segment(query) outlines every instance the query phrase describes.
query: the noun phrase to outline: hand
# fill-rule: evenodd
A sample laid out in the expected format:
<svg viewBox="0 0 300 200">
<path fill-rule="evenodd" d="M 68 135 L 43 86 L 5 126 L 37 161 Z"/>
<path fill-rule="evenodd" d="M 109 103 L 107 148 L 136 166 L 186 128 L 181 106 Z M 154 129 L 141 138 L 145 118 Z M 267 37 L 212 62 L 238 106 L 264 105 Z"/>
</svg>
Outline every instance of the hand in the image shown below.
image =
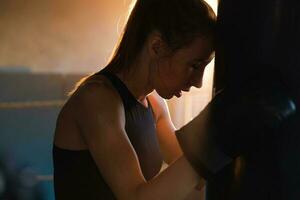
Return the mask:
<svg viewBox="0 0 300 200">
<path fill-rule="evenodd" d="M 275 134 L 278 127 L 292 116 L 296 111 L 296 107 L 293 101 L 284 91 L 283 87 L 267 87 L 263 88 L 249 90 L 240 96 L 238 96 L 231 92 L 225 90 L 215 96 L 212 100 L 199 115 L 175 133 L 185 155 L 197 172 L 206 179 L 211 178 L 219 171 L 233 160 L 237 156 L 246 153 L 251 152 L 252 148 L 257 142 L 264 143 L 268 142 L 268 138 L 272 137 Z"/>
</svg>

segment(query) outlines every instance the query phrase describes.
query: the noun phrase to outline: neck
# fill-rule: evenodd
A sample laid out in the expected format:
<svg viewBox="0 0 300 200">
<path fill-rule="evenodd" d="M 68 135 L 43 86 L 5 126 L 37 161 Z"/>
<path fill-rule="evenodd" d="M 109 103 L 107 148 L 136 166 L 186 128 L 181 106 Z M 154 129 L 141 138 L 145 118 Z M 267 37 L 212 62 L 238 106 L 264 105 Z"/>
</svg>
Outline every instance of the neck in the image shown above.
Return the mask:
<svg viewBox="0 0 300 200">
<path fill-rule="evenodd" d="M 130 67 L 131 70 L 127 71 L 129 72 L 122 71 L 116 74 L 124 83 L 130 91 L 139 102 L 144 103 L 146 100 L 146 98 L 154 89 L 152 85 L 151 78 L 151 74 L 149 69 L 149 65 L 147 65 L 144 59 L 144 64 L 140 62 L 138 62 Z"/>
</svg>

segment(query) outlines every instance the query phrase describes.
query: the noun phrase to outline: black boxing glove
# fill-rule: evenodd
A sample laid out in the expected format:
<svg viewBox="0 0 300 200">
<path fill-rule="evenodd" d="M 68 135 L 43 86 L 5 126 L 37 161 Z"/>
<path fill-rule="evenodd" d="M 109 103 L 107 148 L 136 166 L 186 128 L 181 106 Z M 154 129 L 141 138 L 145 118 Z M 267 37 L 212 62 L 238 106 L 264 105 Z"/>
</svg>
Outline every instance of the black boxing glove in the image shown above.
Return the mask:
<svg viewBox="0 0 300 200">
<path fill-rule="evenodd" d="M 216 95 L 213 99 L 204 109 L 199 115 L 176 132 L 176 136 L 183 151 L 187 159 L 200 175 L 207 179 L 213 178 L 221 169 L 233 161 L 235 157 L 251 150 L 256 141 L 265 142 L 271 137 L 279 126 L 295 114 L 296 110 L 295 102 L 285 93 L 283 88 L 279 87 L 268 87 L 263 89 L 254 89 L 240 96 L 236 96 L 228 91 L 225 90 Z"/>
</svg>

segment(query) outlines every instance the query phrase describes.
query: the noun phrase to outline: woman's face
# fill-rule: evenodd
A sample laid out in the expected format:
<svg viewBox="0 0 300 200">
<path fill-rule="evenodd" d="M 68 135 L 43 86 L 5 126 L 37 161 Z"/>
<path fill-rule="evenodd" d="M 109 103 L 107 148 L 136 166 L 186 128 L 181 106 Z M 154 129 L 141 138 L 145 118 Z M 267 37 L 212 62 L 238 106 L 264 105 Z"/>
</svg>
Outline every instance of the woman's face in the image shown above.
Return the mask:
<svg viewBox="0 0 300 200">
<path fill-rule="evenodd" d="M 174 95 L 179 98 L 182 94 L 182 91 L 189 91 L 192 86 L 199 88 L 202 86 L 202 81 L 204 70 L 207 65 L 214 57 L 214 51 L 212 43 L 210 39 L 203 37 L 197 37 L 188 45 L 176 51 L 171 55 L 160 59 L 158 63 L 158 68 L 156 76 L 155 86 L 154 86 L 158 94 L 165 99 L 171 99 Z"/>
</svg>

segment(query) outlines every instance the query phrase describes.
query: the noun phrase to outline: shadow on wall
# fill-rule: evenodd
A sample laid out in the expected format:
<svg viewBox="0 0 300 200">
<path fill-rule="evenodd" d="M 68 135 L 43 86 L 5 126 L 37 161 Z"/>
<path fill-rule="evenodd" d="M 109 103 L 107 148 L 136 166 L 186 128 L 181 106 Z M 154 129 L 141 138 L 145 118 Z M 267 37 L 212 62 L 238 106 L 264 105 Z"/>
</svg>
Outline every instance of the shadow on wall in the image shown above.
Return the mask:
<svg viewBox="0 0 300 200">
<path fill-rule="evenodd" d="M 52 146 L 53 136 L 57 114 L 67 97 L 67 93 L 71 90 L 75 82 L 85 75 L 81 74 L 66 75 L 58 74 L 35 74 L 28 72 L 6 72 L 2 71 L 0 74 L 0 121 L 1 122 L 0 131 L 0 199 L 34 200 L 39 199 L 43 199 L 50 200 L 54 199 L 53 191 L 52 174 L 53 170 L 52 163 Z M 8 190 L 10 194 L 15 196 L 8 196 Z"/>
</svg>

